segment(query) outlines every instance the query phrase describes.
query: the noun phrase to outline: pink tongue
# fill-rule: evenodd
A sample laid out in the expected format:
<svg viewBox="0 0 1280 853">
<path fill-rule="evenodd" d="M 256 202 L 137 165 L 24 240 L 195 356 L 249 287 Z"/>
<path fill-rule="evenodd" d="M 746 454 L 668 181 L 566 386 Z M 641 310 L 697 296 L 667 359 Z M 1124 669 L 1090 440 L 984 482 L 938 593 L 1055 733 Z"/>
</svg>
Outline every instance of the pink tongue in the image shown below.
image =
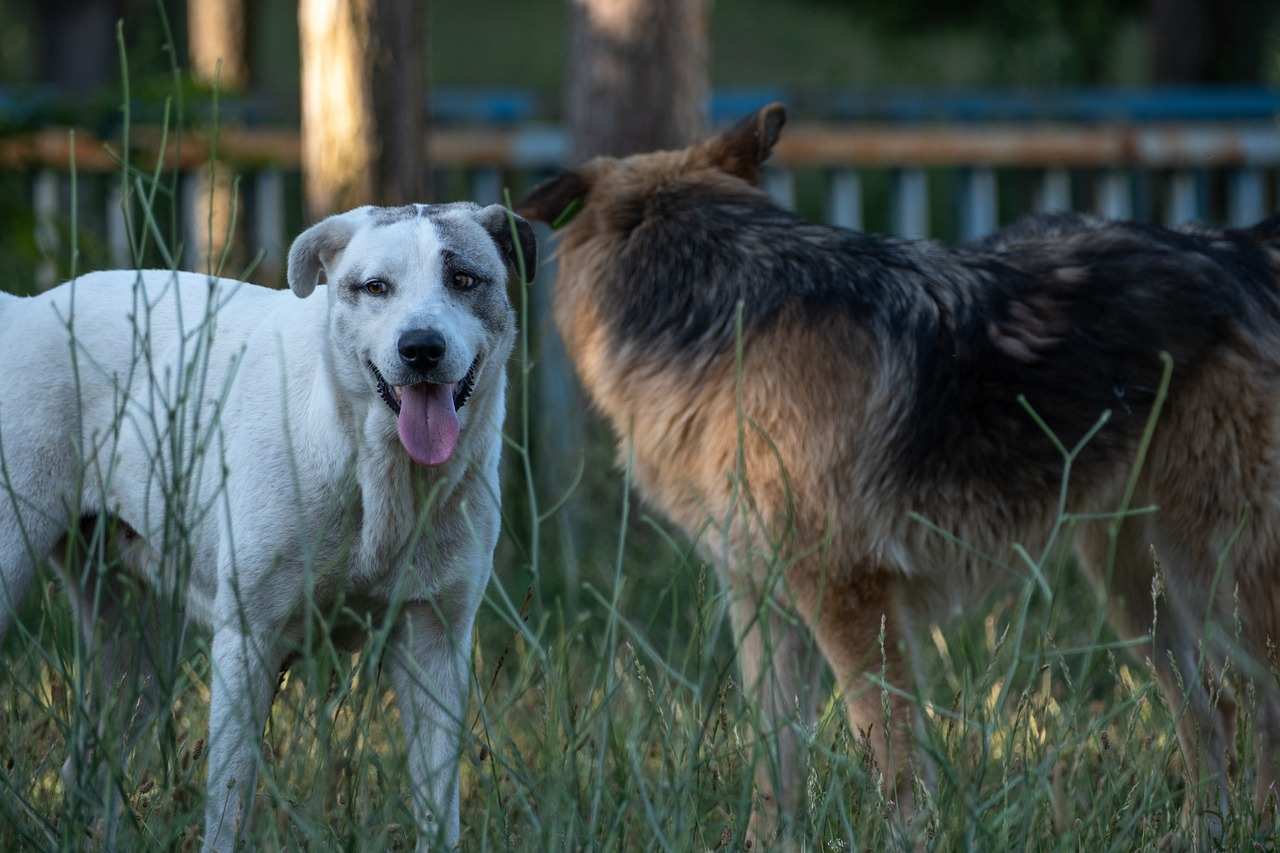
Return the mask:
<svg viewBox="0 0 1280 853">
<path fill-rule="evenodd" d="M 454 403 L 454 384 L 441 384 L 421 383 L 402 388 L 401 407 L 398 419 L 398 432 L 401 442 L 412 459 L 420 465 L 433 466 L 446 462 L 454 452 L 459 431 L 459 425 Z"/>
</svg>

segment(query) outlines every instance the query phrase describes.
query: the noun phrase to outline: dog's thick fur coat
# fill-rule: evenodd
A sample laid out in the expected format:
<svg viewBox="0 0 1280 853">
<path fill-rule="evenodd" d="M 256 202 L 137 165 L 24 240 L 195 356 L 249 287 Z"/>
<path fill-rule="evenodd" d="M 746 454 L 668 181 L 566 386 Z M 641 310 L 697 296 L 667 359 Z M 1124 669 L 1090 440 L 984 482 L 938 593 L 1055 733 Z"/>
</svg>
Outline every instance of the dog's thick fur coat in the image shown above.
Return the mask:
<svg viewBox="0 0 1280 853">
<path fill-rule="evenodd" d="M 1027 220 L 982 242 L 958 248 L 878 237 L 809 223 L 775 205 L 755 184 L 785 119 L 774 104 L 721 135 L 684 150 L 593 160 L 538 187 L 517 208 L 548 223 L 581 206 L 559 235 L 555 318 L 586 389 L 618 434 L 640 490 L 705 547 L 730 586 L 744 683 L 777 733 L 779 772 L 760 771 L 756 831 L 771 834 L 794 812 L 802 789 L 790 712 L 807 707 L 811 674 L 799 668 L 807 632 L 762 603 L 769 567 L 783 566 L 782 602 L 796 610 L 837 676 L 853 731 L 867 734 L 894 798 L 910 807 L 909 701 L 890 693 L 890 723 L 864 675 L 871 670 L 911 693 L 910 628 L 1007 580 L 1015 543 L 1040 555 L 1057 518 L 1065 456 L 1028 408 L 1070 449 L 1094 431 L 1070 471 L 1068 511 L 1118 511 L 1164 376 L 1163 352 L 1172 359 L 1172 380 L 1131 505 L 1160 507 L 1122 525 L 1108 600 L 1117 630 L 1132 638 L 1152 630 L 1153 549 L 1167 577 L 1171 613 L 1161 612 L 1149 655 L 1176 710 L 1189 779 L 1217 779 L 1212 809 L 1222 808 L 1234 710 L 1228 695 L 1215 704 L 1196 665 L 1205 615 L 1230 626 L 1230 592 L 1238 587 L 1245 653 L 1263 661 L 1280 625 L 1280 217 L 1248 230 L 1177 230 L 1068 215 Z M 1274 791 L 1280 742 L 1280 697 L 1273 684 L 1259 683 L 1257 796 Z M 1096 578 L 1107 575 L 1108 524 L 1095 520 L 1074 526 L 1078 555 Z M 1213 581 L 1225 553 L 1226 577 Z"/>
<path fill-rule="evenodd" d="M 313 617 L 342 603 L 389 636 L 384 665 L 395 688 L 405 729 L 420 849 L 459 839 L 457 752 L 469 687 L 471 626 L 491 569 L 499 528 L 498 483 L 507 363 L 516 325 L 505 287 L 520 268 L 516 251 L 532 266 L 535 250 L 531 228 L 499 207 L 458 204 L 359 209 L 329 218 L 301 234 L 289 253 L 289 293 L 192 273 L 115 271 L 91 274 L 33 298 L 0 297 L 0 439 L 6 471 L 0 516 L 0 636 L 9 625 L 39 565 L 82 519 L 109 516 L 125 531 L 131 566 L 157 593 L 176 592 L 187 617 L 213 630 L 205 849 L 233 849 L 245 828 L 262 730 L 282 664 L 301 647 Z M 75 575 L 65 583 L 89 643 L 101 638 L 108 683 L 151 676 L 128 668 L 154 658 L 146 608 L 123 614 L 103 577 Z M 429 467 L 411 460 L 406 432 L 445 460 Z M 414 393 L 430 424 L 405 424 Z M 151 643 L 152 654 L 137 654 L 137 643 Z"/>
</svg>

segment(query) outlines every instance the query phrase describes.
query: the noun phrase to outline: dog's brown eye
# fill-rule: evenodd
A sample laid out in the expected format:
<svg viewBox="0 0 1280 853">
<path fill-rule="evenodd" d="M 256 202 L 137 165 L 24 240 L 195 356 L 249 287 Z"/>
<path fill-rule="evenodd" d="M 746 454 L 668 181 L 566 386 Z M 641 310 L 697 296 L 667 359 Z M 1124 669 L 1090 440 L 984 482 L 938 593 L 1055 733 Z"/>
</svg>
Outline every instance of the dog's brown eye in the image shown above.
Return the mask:
<svg viewBox="0 0 1280 853">
<path fill-rule="evenodd" d="M 455 272 L 452 277 L 452 284 L 454 288 L 461 290 L 466 290 L 475 286 L 478 282 L 477 278 L 469 274 L 461 272 Z"/>
<path fill-rule="evenodd" d="M 385 295 L 388 290 L 388 286 L 385 281 L 378 279 L 371 279 L 363 284 L 363 290 L 371 295 L 378 296 Z"/>
</svg>

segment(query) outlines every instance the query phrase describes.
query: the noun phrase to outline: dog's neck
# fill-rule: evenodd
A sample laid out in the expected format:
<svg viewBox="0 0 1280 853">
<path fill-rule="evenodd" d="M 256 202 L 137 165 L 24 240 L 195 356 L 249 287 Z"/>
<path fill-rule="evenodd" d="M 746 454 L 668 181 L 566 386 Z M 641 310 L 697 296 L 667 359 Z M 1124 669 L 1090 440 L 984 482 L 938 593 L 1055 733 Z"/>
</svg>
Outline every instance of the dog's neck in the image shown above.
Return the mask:
<svg viewBox="0 0 1280 853">
<path fill-rule="evenodd" d="M 395 417 L 372 391 L 351 403 L 344 426 L 350 430 L 357 486 L 360 493 L 360 544 L 353 581 L 370 580 L 407 560 L 419 571 L 430 571 L 431 554 L 440 550 L 437 537 L 459 532 L 438 530 L 455 507 L 462 485 L 476 477 L 489 481 L 493 494 L 497 495 L 497 466 L 500 453 L 500 430 L 505 407 L 506 376 L 501 364 L 487 365 L 461 415 L 462 422 L 457 447 L 448 462 L 430 468 L 414 463 L 398 439 Z"/>
</svg>

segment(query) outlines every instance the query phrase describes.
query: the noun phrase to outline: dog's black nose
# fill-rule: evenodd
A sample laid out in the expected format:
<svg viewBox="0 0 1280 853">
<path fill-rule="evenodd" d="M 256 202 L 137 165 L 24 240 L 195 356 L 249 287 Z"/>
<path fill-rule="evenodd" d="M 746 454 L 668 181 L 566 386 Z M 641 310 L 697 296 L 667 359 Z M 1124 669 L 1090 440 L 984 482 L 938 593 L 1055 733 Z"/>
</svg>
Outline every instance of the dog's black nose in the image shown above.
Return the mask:
<svg viewBox="0 0 1280 853">
<path fill-rule="evenodd" d="M 403 332 L 398 341 L 398 351 L 404 363 L 410 367 L 419 370 L 427 370 L 436 366 L 446 353 L 446 343 L 444 337 L 434 329 L 418 330 Z"/>
</svg>

